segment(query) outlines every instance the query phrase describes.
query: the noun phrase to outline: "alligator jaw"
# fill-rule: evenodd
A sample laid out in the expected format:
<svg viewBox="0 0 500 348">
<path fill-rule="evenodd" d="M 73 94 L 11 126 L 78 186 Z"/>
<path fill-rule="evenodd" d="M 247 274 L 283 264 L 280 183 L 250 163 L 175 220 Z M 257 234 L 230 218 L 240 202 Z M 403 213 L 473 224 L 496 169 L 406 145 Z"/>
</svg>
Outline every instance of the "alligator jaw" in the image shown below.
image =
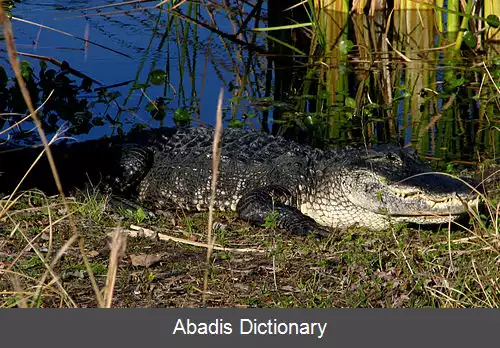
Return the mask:
<svg viewBox="0 0 500 348">
<path fill-rule="evenodd" d="M 473 198 L 470 196 L 463 198 L 454 192 L 446 197 L 437 197 L 420 192 L 416 193 L 405 193 L 389 188 L 390 191 L 399 199 L 401 204 L 419 204 L 422 208 L 413 210 L 413 213 L 395 214 L 392 215 L 411 216 L 438 216 L 461 215 L 473 208 L 478 208 L 480 200 L 479 194 Z"/>
<path fill-rule="evenodd" d="M 449 213 L 434 213 L 431 211 L 417 211 L 413 214 L 390 214 L 386 212 L 379 212 L 379 214 L 399 222 L 404 222 L 422 224 L 439 224 L 454 221 L 465 214 L 469 211 L 479 209 L 480 199 L 479 195 L 472 199 L 464 200 L 454 195 L 447 199 L 433 200 L 435 199 L 428 199 L 430 207 L 433 209 L 441 210 L 439 206 L 443 205 L 442 210 L 448 209 Z M 425 195 L 421 195 L 419 199 L 423 199 Z"/>
<path fill-rule="evenodd" d="M 406 223 L 427 224 L 440 224 L 444 223 L 453 222 L 463 215 L 459 214 L 454 215 L 451 214 L 447 215 L 423 215 L 401 216 L 392 216 L 388 218 L 397 222 Z"/>
</svg>

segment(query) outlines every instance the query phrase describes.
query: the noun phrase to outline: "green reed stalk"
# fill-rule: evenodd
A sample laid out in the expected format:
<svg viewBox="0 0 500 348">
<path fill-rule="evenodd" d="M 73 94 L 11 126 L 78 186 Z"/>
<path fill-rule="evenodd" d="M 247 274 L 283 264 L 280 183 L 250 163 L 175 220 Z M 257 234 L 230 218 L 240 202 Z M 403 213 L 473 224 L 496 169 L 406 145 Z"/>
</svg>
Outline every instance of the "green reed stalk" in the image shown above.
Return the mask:
<svg viewBox="0 0 500 348">
<path fill-rule="evenodd" d="M 472 13 L 472 9 L 474 2 L 474 0 L 469 0 L 466 5 L 465 14 L 468 16 L 463 16 L 460 27 L 461 30 L 458 32 L 457 39 L 455 43 L 455 49 L 457 52 L 460 48 L 462 43 L 464 30 L 468 28 L 468 25 L 469 17 Z"/>
<path fill-rule="evenodd" d="M 456 12 L 448 12 L 447 17 L 447 29 L 446 27 L 447 32 L 457 33 L 459 29 L 459 14 L 457 13 L 459 10 L 459 0 L 449 0 L 448 3 L 448 9 L 454 11 L 458 11 Z"/>
<path fill-rule="evenodd" d="M 443 16 L 444 12 L 439 10 L 437 10 L 435 15 L 437 28 L 440 33 L 443 33 L 444 31 Z M 444 0 L 436 0 L 436 6 L 440 8 L 444 8 Z"/>
</svg>

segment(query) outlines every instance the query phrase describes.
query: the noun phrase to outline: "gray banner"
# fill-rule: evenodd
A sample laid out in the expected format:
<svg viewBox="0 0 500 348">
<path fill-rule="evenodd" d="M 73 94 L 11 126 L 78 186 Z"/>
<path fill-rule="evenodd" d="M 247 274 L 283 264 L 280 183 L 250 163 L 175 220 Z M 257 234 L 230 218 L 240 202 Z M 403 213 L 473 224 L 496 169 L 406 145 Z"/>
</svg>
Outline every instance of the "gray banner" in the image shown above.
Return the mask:
<svg viewBox="0 0 500 348">
<path fill-rule="evenodd" d="M 0 311 L 1 346 L 6 347 L 108 347 L 132 348 L 147 347 L 165 347 L 174 345 L 215 345 L 219 347 L 263 347 L 268 346 L 277 347 L 282 344 L 288 347 L 399 347 L 471 347 L 483 344 L 497 345 L 498 335 L 496 330 L 500 323 L 500 310 L 417 310 L 338 309 L 324 310 L 292 309 L 69 309 L 36 309 L 30 310 L 10 309 Z"/>
</svg>

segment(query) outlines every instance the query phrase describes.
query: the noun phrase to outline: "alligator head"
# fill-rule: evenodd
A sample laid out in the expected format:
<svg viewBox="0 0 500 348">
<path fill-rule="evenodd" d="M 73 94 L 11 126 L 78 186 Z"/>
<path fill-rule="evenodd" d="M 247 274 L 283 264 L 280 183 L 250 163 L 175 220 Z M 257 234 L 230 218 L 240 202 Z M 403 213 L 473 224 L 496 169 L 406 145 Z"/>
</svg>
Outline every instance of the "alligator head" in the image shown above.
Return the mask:
<svg viewBox="0 0 500 348">
<path fill-rule="evenodd" d="M 333 201 L 326 212 L 311 211 L 316 207 L 304 205 L 307 214 L 326 225 L 344 228 L 347 224 L 363 226 L 375 230 L 384 229 L 390 226 L 390 222 L 404 222 L 422 224 L 442 223 L 454 220 L 468 211 L 468 206 L 477 205 L 479 201 L 479 193 L 472 184 L 443 173 L 434 172 L 418 158 L 412 149 L 403 149 L 391 146 L 385 146 L 376 150 L 350 150 L 340 165 L 329 164 L 324 170 L 323 181 L 314 196 L 314 200 Z"/>
</svg>

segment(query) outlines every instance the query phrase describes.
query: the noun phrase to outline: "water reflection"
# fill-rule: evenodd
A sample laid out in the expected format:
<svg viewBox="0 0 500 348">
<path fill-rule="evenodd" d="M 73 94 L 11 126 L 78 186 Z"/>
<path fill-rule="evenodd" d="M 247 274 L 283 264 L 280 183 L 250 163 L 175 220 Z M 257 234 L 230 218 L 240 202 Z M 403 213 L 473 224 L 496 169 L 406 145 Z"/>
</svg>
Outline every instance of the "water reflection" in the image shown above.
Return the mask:
<svg viewBox="0 0 500 348">
<path fill-rule="evenodd" d="M 152 8 L 158 2 L 142 2 L 131 6 L 111 7 L 81 11 L 104 4 L 100 1 L 57 1 L 40 4 L 34 1 L 24 1 L 14 10 L 14 15 L 98 43 L 100 47 L 61 33 L 17 20 L 13 21 L 19 51 L 49 57 L 68 62 L 72 68 L 111 88 L 105 91 L 95 83 L 91 92 L 84 94 L 93 115 L 97 115 L 108 127 L 93 127 L 90 137 L 108 134 L 115 128 L 126 130 L 138 123 L 148 126 L 173 125 L 174 119 L 186 114 L 200 123 L 214 124 L 217 95 L 222 87 L 226 97 L 224 118 L 228 124 L 263 129 L 321 146 L 395 142 L 416 147 L 422 154 L 472 161 L 495 149 L 499 132 L 495 126 L 499 114 L 500 94 L 492 82 L 499 79 L 500 64 L 494 61 L 498 46 L 491 42 L 457 51 L 457 34 L 443 32 L 443 23 L 438 21 L 434 11 L 375 12 L 374 17 L 326 11 L 318 11 L 316 26 L 267 32 L 265 36 L 251 28 L 275 27 L 307 21 L 308 17 L 297 9 L 284 13 L 275 3 L 260 8 L 244 5 L 239 9 L 187 3 L 177 8 Z M 150 71 L 165 71 L 165 83 L 153 84 Z"/>
</svg>

